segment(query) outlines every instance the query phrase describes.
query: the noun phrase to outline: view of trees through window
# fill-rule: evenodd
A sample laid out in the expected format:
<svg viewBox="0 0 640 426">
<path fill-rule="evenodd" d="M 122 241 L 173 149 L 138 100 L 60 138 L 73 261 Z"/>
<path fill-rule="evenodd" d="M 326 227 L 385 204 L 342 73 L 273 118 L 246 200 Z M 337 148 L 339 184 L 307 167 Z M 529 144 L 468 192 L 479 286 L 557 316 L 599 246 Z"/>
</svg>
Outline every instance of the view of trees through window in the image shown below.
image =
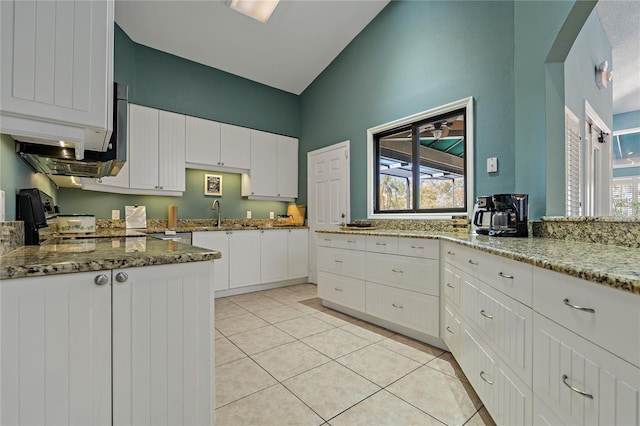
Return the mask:
<svg viewBox="0 0 640 426">
<path fill-rule="evenodd" d="M 376 152 L 376 187 L 377 199 L 375 211 L 379 213 L 392 212 L 417 212 L 462 211 L 466 210 L 465 163 L 465 137 L 466 133 L 465 116 L 465 109 L 460 109 L 451 112 L 397 128 L 389 130 L 374 136 Z M 414 182 L 419 182 L 416 188 Z"/>
</svg>

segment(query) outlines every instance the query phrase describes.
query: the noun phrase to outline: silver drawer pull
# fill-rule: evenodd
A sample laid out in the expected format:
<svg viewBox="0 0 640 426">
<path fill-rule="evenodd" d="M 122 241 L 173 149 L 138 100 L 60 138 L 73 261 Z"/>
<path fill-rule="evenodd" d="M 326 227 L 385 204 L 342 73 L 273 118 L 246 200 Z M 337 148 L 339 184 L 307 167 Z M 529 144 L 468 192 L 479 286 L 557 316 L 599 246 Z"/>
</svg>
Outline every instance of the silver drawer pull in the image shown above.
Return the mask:
<svg viewBox="0 0 640 426">
<path fill-rule="evenodd" d="M 348 240 L 347 242 L 351 244 L 355 244 L 357 242 L 354 240 Z"/>
<path fill-rule="evenodd" d="M 482 380 L 489 384 L 489 385 L 493 385 L 493 382 L 485 378 L 485 372 L 483 371 L 482 370 L 479 374 Z"/>
<path fill-rule="evenodd" d="M 394 303 L 392 303 L 392 306 L 399 309 L 403 309 L 403 306 L 401 305 L 397 305 Z"/>
<path fill-rule="evenodd" d="M 379 246 L 386 246 L 386 243 L 381 243 L 377 242 L 376 245 Z"/>
<path fill-rule="evenodd" d="M 587 398 L 592 399 L 593 399 L 593 395 L 587 393 L 572 386 L 567 383 L 568 376 L 566 374 L 562 374 L 562 381 L 564 385 L 565 385 L 573 391 Z"/>
<path fill-rule="evenodd" d="M 565 298 L 563 301 L 564 304 L 574 309 L 575 309 L 591 313 L 595 313 L 595 310 L 591 308 L 587 308 L 571 304 L 569 301 L 569 299 Z"/>
<path fill-rule="evenodd" d="M 392 272 L 397 273 L 404 273 L 404 271 L 400 270 L 392 269 Z"/>
<path fill-rule="evenodd" d="M 340 260 L 334 260 L 335 264 L 336 263 L 342 264 L 344 262 Z"/>
<path fill-rule="evenodd" d="M 446 329 L 447 331 L 453 334 L 456 334 L 451 330 L 450 326 L 447 326 Z"/>
<path fill-rule="evenodd" d="M 452 256 L 456 254 L 455 253 L 451 251 L 447 251 L 447 254 Z"/>
<path fill-rule="evenodd" d="M 422 246 L 413 246 L 412 244 L 411 248 L 414 249 L 418 249 L 422 250 L 425 248 Z"/>
<path fill-rule="evenodd" d="M 335 289 L 335 291 L 341 292 L 344 290 L 342 289 L 337 287 L 333 288 Z"/>
<path fill-rule="evenodd" d="M 503 278 L 512 279 L 514 279 L 514 276 L 505 274 L 503 272 L 499 272 L 498 275 Z"/>
<path fill-rule="evenodd" d="M 456 288 L 454 286 L 447 282 L 446 285 L 448 287 L 454 289 L 452 288 Z"/>
<path fill-rule="evenodd" d="M 471 259 L 470 260 L 469 258 L 468 263 L 472 265 L 476 265 L 476 267 L 479 263 L 478 262 Z"/>
<path fill-rule="evenodd" d="M 333 241 L 332 240 L 328 238 L 324 238 L 324 241 L 331 242 L 329 241 Z"/>
<path fill-rule="evenodd" d="M 494 317 L 491 315 L 486 314 L 484 310 L 482 310 L 481 309 L 480 314 L 483 316 L 489 319 L 493 319 Z"/>
</svg>

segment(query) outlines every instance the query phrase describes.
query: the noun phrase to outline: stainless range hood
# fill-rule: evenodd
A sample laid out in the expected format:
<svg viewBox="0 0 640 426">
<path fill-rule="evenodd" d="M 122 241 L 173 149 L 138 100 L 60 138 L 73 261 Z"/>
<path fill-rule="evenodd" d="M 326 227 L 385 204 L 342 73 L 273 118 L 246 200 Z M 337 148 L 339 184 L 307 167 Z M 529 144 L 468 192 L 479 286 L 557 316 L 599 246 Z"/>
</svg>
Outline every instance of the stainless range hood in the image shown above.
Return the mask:
<svg viewBox="0 0 640 426">
<path fill-rule="evenodd" d="M 52 178 L 58 176 L 70 176 L 90 178 L 97 178 L 117 175 L 126 162 L 127 144 L 128 86 L 115 82 L 114 99 L 114 122 L 113 131 L 106 152 L 85 150 L 83 160 L 78 160 L 74 148 L 33 143 L 20 141 L 16 141 L 16 152 L 37 171 L 45 174 Z"/>
</svg>

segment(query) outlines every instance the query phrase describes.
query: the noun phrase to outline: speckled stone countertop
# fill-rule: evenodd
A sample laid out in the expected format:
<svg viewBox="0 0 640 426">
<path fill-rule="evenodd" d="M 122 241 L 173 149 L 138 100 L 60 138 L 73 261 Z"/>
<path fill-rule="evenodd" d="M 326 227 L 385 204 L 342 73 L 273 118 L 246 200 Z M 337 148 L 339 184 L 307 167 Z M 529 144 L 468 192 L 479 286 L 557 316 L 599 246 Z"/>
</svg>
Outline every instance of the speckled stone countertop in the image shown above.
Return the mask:
<svg viewBox="0 0 640 426">
<path fill-rule="evenodd" d="M 601 244 L 544 238 L 499 238 L 473 234 L 420 231 L 386 230 L 320 230 L 316 232 L 364 235 L 389 236 L 442 239 L 483 251 L 569 275 L 628 292 L 640 295 L 640 249 Z"/>
<path fill-rule="evenodd" d="M 142 236 L 123 236 L 99 238 L 83 238 L 79 239 L 57 238 L 49 239 L 39 246 L 24 246 L 0 257 L 0 279 L 5 279 L 104 270 L 133 267 L 212 260 L 221 258 L 220 252 L 171 241 L 167 241 L 147 236 Z"/>
</svg>

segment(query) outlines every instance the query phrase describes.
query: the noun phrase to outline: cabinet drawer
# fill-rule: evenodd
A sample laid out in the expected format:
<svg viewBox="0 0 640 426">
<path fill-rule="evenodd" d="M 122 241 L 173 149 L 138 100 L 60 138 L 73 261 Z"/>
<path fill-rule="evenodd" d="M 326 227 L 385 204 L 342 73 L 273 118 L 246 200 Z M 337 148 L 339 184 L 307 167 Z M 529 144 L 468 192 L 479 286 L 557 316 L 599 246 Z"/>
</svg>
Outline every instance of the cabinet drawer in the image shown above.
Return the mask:
<svg viewBox="0 0 640 426">
<path fill-rule="evenodd" d="M 366 240 L 364 235 L 338 234 L 320 233 L 317 237 L 317 245 L 320 246 L 364 251 L 366 247 Z"/>
<path fill-rule="evenodd" d="M 364 279 L 365 273 L 365 252 L 354 251 L 341 249 L 335 249 L 323 247 L 318 247 L 317 260 L 317 266 L 318 270 L 359 279 Z"/>
<path fill-rule="evenodd" d="M 439 301 L 438 297 L 367 282 L 366 287 L 366 309 L 367 313 L 436 337 L 439 337 Z"/>
<path fill-rule="evenodd" d="M 366 250 L 370 252 L 382 253 L 389 254 L 398 254 L 398 237 L 378 236 L 366 236 Z"/>
<path fill-rule="evenodd" d="M 478 257 L 480 264 L 478 270 L 478 278 L 487 284 L 507 295 L 519 301 L 528 306 L 532 306 L 532 286 L 533 266 L 528 264 L 512 260 L 496 255 L 482 253 Z"/>
<path fill-rule="evenodd" d="M 460 295 L 461 283 L 462 281 L 460 271 L 449 263 L 444 263 L 444 272 L 443 289 L 446 301 L 457 309 L 460 307 Z"/>
<path fill-rule="evenodd" d="M 411 258 L 402 256 L 373 253 L 367 253 L 366 269 L 365 274 L 366 280 L 378 283 L 429 294 L 436 296 L 439 294 L 439 261 L 431 259 Z"/>
<path fill-rule="evenodd" d="M 640 296 L 618 290 L 540 268 L 534 268 L 534 279 L 533 304 L 535 310 L 568 329 L 639 367 L 640 363 Z M 567 304 L 594 310 L 593 312 L 578 309 Z"/>
<path fill-rule="evenodd" d="M 534 357 L 533 380 L 534 392 L 553 412 L 560 416 L 565 424 L 637 425 L 639 421 L 640 369 L 621 359 L 539 314 L 534 313 Z M 586 396 L 577 391 L 584 392 Z"/>
<path fill-rule="evenodd" d="M 364 281 L 332 274 L 320 271 L 318 273 L 318 296 L 323 299 L 348 307 L 361 311 L 365 311 L 365 285 Z"/>
<path fill-rule="evenodd" d="M 448 347 L 454 356 L 454 357 L 458 358 L 460 355 L 460 324 L 459 317 L 458 319 L 449 305 L 445 305 L 444 320 L 445 325 L 443 333 L 443 338 Z"/>
<path fill-rule="evenodd" d="M 459 245 L 451 243 L 446 242 L 442 244 L 442 252 L 441 256 L 444 261 L 450 264 L 455 266 L 458 252 Z"/>
<path fill-rule="evenodd" d="M 411 238 L 400 238 L 398 242 L 398 254 L 406 256 L 426 258 L 435 259 L 439 259 L 439 240 Z"/>
<path fill-rule="evenodd" d="M 463 282 L 462 295 L 462 310 L 465 316 L 473 326 L 481 332 L 483 337 L 528 386 L 531 386 L 532 358 L 532 309 L 506 296 L 500 292 L 485 284 L 472 279 L 469 275 L 465 273 Z"/>
</svg>

